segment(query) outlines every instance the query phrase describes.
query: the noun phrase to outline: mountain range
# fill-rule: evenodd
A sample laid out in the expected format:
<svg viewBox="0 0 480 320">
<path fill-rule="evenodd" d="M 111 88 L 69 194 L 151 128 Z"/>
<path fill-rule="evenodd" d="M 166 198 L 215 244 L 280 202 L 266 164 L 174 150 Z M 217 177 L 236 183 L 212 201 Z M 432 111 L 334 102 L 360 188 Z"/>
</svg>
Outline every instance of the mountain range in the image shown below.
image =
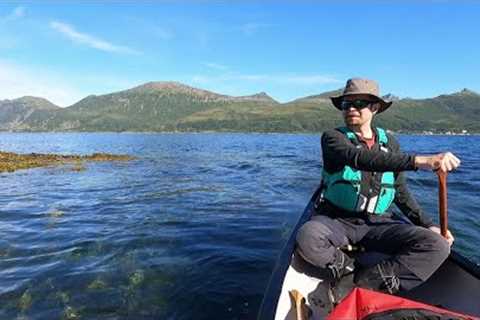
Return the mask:
<svg viewBox="0 0 480 320">
<path fill-rule="evenodd" d="M 341 93 L 340 89 L 298 99 L 285 103 L 279 103 L 264 92 L 246 96 L 230 96 L 192 87 L 176 82 L 151 82 L 126 90 L 103 95 L 91 95 L 66 108 L 59 107 L 43 98 L 28 96 L 11 100 L 0 100 L 0 131 L 27 131 L 31 132 L 56 131 L 86 131 L 191 132 L 207 131 L 238 132 L 319 132 L 342 124 L 341 115 L 331 104 L 329 97 Z M 426 99 L 399 98 L 391 94 L 384 96 L 395 103 L 388 111 L 377 116 L 376 124 L 397 132 L 433 132 L 480 133 L 480 94 L 464 88 L 462 91 Z"/>
</svg>

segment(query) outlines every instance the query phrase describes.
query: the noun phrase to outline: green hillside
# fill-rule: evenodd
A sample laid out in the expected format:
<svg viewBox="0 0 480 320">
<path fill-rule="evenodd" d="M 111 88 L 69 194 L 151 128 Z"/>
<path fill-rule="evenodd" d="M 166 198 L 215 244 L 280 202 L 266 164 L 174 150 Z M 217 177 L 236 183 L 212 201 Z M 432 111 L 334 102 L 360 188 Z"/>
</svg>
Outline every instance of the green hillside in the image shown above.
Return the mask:
<svg viewBox="0 0 480 320">
<path fill-rule="evenodd" d="M 26 96 L 17 99 L 9 100 L 0 100 L 0 130 L 14 130 L 18 131 L 25 130 L 29 130 L 33 127 L 35 127 L 45 119 L 51 117 L 53 117 L 56 112 L 62 110 L 61 108 L 42 98 Z"/>
<path fill-rule="evenodd" d="M 298 99 L 287 103 L 280 104 L 263 92 L 251 96 L 233 97 L 191 87 L 175 82 L 151 82 L 131 89 L 99 96 L 89 96 L 67 108 L 60 108 L 41 98 L 28 97 L 12 100 L 0 100 L 0 130 L 18 131 L 200 131 L 267 132 L 318 132 L 342 124 L 341 115 L 331 104 L 329 97 L 340 93 L 340 89 Z M 460 92 L 427 99 L 400 99 L 392 95 L 386 96 L 394 101 L 394 105 L 386 112 L 378 116 L 377 124 L 395 131 L 406 132 L 460 132 L 464 131 L 480 133 L 480 114 L 475 111 L 480 110 L 480 95 L 472 91 L 465 89 Z"/>
</svg>

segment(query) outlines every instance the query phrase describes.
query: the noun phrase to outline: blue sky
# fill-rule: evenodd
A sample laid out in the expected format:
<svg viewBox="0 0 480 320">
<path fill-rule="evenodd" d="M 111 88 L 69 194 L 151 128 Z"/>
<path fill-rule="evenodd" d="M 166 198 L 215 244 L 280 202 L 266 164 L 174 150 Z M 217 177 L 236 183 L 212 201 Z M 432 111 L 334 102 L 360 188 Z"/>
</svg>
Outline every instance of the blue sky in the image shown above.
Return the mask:
<svg viewBox="0 0 480 320">
<path fill-rule="evenodd" d="M 346 79 L 353 76 L 369 77 L 379 81 L 382 93 L 421 98 L 459 91 L 465 87 L 480 92 L 480 1 L 432 1 L 358 1 L 201 1 L 79 2 L 13 1 L 0 4 L 0 99 L 10 99 L 26 95 L 42 96 L 61 106 L 67 106 L 90 94 L 102 94 L 125 89 L 150 81 L 178 81 L 192 86 L 230 95 L 246 95 L 264 91 L 281 102 L 342 87 Z"/>
</svg>

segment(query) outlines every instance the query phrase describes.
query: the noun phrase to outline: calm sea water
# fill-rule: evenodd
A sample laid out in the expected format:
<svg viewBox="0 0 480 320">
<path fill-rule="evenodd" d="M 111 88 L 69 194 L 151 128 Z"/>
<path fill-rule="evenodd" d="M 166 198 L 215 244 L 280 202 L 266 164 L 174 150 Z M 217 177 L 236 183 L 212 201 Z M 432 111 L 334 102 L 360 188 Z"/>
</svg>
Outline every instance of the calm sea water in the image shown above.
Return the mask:
<svg viewBox="0 0 480 320">
<path fill-rule="evenodd" d="M 320 180 L 321 162 L 319 135 L 250 134 L 15 134 L 1 133 L 0 150 L 18 152 L 85 154 L 104 152 L 135 155 L 138 159 L 131 162 L 87 163 L 84 171 L 75 171 L 69 166 L 42 168 L 0 174 L 0 319 L 254 319 L 277 255 Z M 480 136 L 398 136 L 404 150 L 428 154 L 450 149 L 462 158 L 462 168 L 449 176 L 449 224 L 456 238 L 455 249 L 479 263 L 480 252 L 476 246 L 480 241 Z M 431 172 L 410 172 L 409 177 L 410 187 L 426 211 L 433 216 L 437 215 L 437 179 Z"/>
</svg>

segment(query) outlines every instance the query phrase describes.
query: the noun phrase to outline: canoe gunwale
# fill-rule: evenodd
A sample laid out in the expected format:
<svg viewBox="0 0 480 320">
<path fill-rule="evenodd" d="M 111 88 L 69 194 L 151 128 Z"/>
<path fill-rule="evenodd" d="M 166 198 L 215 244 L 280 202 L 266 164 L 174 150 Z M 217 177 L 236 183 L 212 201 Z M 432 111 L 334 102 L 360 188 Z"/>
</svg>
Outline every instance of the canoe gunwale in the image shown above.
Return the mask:
<svg viewBox="0 0 480 320">
<path fill-rule="evenodd" d="M 300 218 L 292 230 L 288 239 L 281 251 L 277 259 L 264 295 L 257 319 L 260 320 L 274 320 L 279 298 L 280 297 L 285 276 L 290 265 L 295 246 L 295 241 L 298 230 L 305 222 L 309 220 L 314 210 L 313 208 L 315 200 L 319 192 L 318 188 L 314 193 Z M 473 262 L 463 256 L 455 250 L 452 250 L 448 259 L 450 261 L 476 278 L 480 280 L 480 265 Z"/>
<path fill-rule="evenodd" d="M 312 214 L 314 201 L 316 198 L 320 190 L 318 188 L 311 198 L 306 208 L 291 232 L 289 238 L 280 253 L 277 259 L 264 295 L 258 316 L 258 320 L 274 319 L 279 297 L 281 293 L 284 278 L 290 264 L 295 245 L 295 240 L 298 229 L 307 221 L 309 220 Z"/>
<path fill-rule="evenodd" d="M 452 250 L 450 254 L 449 259 L 466 271 L 471 274 L 477 278 L 480 278 L 480 264 L 477 264 L 467 258 L 459 253 L 455 250 Z"/>
</svg>

